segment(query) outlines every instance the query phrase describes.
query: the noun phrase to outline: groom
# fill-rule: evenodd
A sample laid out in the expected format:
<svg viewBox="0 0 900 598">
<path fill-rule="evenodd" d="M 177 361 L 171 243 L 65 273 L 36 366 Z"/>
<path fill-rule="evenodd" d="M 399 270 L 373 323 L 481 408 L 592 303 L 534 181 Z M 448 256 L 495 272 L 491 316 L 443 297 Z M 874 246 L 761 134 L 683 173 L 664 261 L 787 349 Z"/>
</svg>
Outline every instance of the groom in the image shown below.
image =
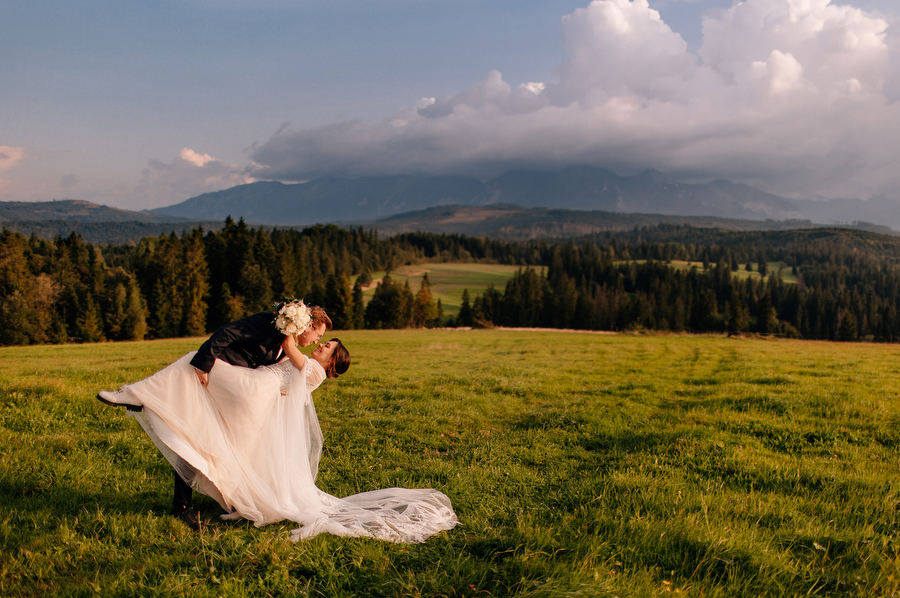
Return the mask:
<svg viewBox="0 0 900 598">
<path fill-rule="evenodd" d="M 292 340 L 276 328 L 274 312 L 261 312 L 221 326 L 202 344 L 190 362 L 203 386 L 208 386 L 210 374 L 215 375 L 213 367 L 216 359 L 238 366 L 253 368 L 276 363 L 285 355 L 282 346 Z M 174 486 L 172 514 L 194 530 L 199 529 L 199 523 L 191 511 L 191 488 L 174 469 Z M 298 344 L 305 347 L 317 342 L 328 328 L 332 328 L 332 322 L 323 308 L 311 305 L 312 323 L 296 337 Z M 102 402 L 112 405 L 124 406 L 133 411 L 141 411 L 141 406 L 127 404 L 116 399 L 116 394 L 104 391 L 97 395 Z"/>
<path fill-rule="evenodd" d="M 232 365 L 255 368 L 276 363 L 284 354 L 282 347 L 287 337 L 275 327 L 274 312 L 261 312 L 222 326 L 213 333 L 200 347 L 190 363 L 194 367 L 201 382 L 205 387 L 208 382 L 208 376 L 217 358 Z M 311 305 L 310 312 L 313 321 L 308 328 L 298 335 L 298 344 L 305 347 L 317 342 L 326 331 L 332 327 L 332 322 L 323 308 Z"/>
</svg>

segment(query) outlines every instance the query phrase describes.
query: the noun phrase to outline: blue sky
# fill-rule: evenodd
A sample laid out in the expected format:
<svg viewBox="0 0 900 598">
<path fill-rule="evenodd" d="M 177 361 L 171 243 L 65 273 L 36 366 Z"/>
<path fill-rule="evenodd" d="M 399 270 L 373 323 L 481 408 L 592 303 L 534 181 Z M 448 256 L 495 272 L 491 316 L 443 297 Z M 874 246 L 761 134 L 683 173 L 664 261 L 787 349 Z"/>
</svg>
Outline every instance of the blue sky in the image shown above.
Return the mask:
<svg viewBox="0 0 900 598">
<path fill-rule="evenodd" d="M 738 6 L 730 0 L 539 0 L 312 0 L 0 1 L 0 202 L 78 198 L 130 209 L 159 207 L 204 192 L 258 179 L 303 180 L 316 176 L 408 172 L 463 172 L 486 175 L 513 166 L 555 167 L 568 162 L 595 163 L 625 172 L 650 167 L 693 178 L 725 177 L 793 196 L 868 196 L 889 194 L 898 182 L 891 160 L 896 153 L 898 79 L 896 75 L 896 8 L 888 0 L 746 0 Z M 774 20 L 782 22 L 777 36 L 765 30 Z M 712 25 L 706 39 L 701 26 L 704 15 Z"/>
</svg>

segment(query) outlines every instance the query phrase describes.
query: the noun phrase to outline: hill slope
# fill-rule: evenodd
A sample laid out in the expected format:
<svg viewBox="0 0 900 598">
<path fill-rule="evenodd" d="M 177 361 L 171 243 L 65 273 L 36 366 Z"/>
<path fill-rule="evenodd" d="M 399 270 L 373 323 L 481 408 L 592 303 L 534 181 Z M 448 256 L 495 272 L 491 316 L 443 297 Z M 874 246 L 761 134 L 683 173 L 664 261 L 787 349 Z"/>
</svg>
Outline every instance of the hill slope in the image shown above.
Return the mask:
<svg viewBox="0 0 900 598">
<path fill-rule="evenodd" d="M 746 220 L 711 217 L 588 211 L 524 207 L 506 204 L 497 204 L 486 206 L 441 206 L 400 214 L 372 222 L 360 222 L 364 227 L 377 229 L 380 233 L 390 235 L 408 232 L 427 232 L 449 234 L 461 234 L 510 240 L 553 239 L 576 237 L 601 232 L 618 232 L 663 224 L 720 229 L 729 231 L 778 230 L 813 228 L 817 226 L 808 220 Z M 890 229 L 868 225 L 858 227 L 889 234 Z"/>
<path fill-rule="evenodd" d="M 115 208 L 81 200 L 58 200 L 45 202 L 0 202 L 0 222 L 43 221 L 49 221 L 58 220 L 80 222 L 176 222 L 183 219 L 168 214 L 148 211 L 133 211 Z"/>
</svg>

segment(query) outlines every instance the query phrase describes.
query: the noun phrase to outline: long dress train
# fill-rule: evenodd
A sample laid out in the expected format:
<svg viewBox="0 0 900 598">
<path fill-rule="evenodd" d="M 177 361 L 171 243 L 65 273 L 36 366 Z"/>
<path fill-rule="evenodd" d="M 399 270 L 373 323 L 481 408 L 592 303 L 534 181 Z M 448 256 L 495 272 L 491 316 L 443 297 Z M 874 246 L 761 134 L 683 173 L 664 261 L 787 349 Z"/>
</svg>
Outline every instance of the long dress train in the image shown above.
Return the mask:
<svg viewBox="0 0 900 598">
<path fill-rule="evenodd" d="M 311 358 L 299 372 L 287 359 L 277 365 L 248 369 L 216 360 L 206 388 L 201 385 L 190 363 L 193 352 L 149 377 L 119 390 L 126 402 L 143 406 L 142 412 L 131 412 L 178 474 L 194 489 L 215 499 L 229 514 L 225 518 L 247 518 L 257 526 L 288 519 L 301 525 L 290 534 L 293 541 L 326 532 L 341 536 L 365 536 L 396 542 L 423 542 L 433 534 L 453 528 L 458 522 L 448 497 L 435 489 L 387 488 L 338 499 L 314 486 L 322 447 L 322 434 L 310 393 L 326 378 L 323 368 Z"/>
</svg>

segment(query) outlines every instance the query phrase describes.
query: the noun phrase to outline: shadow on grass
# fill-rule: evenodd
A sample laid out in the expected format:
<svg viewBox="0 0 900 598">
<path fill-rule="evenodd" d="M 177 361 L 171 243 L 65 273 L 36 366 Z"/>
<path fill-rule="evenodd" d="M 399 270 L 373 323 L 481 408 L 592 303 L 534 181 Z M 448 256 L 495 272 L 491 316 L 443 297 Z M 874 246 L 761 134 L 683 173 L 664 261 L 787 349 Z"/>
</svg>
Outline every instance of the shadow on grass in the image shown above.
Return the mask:
<svg viewBox="0 0 900 598">
<path fill-rule="evenodd" d="M 652 451 L 657 452 L 661 447 L 665 447 L 664 452 L 668 452 L 682 443 L 687 435 L 683 431 L 673 430 L 637 430 L 625 429 L 616 434 L 599 434 L 582 440 L 581 446 L 586 450 L 606 456 L 613 456 L 619 454 L 641 453 Z"/>
<path fill-rule="evenodd" d="M 98 511 L 112 516 L 131 515 L 142 515 L 151 512 L 161 517 L 169 517 L 171 508 L 170 496 L 172 482 L 170 477 L 160 480 L 159 490 L 139 492 L 119 491 L 106 487 L 97 492 L 92 492 L 76 489 L 57 479 L 55 472 L 49 469 L 44 473 L 27 475 L 14 479 L 5 476 L 0 479 L 0 501 L 4 511 L 14 513 L 15 519 L 24 523 L 17 528 L 16 541 L 23 544 L 46 536 L 48 530 L 61 524 L 70 517 L 77 516 L 85 511 Z M 217 519 L 222 510 L 212 499 L 195 493 L 194 507 L 199 511 L 205 520 Z M 226 525 L 239 525 L 240 521 Z M 27 524 L 28 519 L 34 524 Z"/>
</svg>

